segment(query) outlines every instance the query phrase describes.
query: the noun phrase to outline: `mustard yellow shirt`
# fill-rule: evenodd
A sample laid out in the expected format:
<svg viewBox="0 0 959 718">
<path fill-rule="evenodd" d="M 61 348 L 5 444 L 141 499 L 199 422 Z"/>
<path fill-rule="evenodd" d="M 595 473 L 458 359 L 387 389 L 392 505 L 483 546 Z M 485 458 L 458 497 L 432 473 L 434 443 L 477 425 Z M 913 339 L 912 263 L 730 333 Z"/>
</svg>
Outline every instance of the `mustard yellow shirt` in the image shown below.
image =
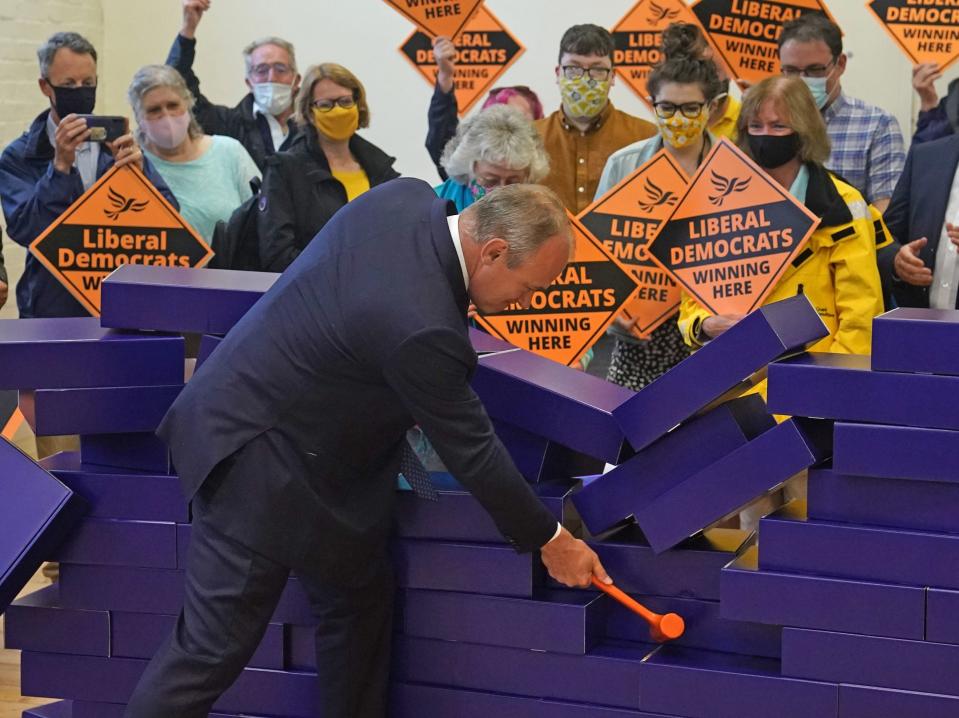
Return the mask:
<svg viewBox="0 0 959 718">
<path fill-rule="evenodd" d="M 725 137 L 735 143 L 737 140 L 737 125 L 741 109 L 741 105 L 740 101 L 730 95 L 723 116 L 718 119 L 709 129 L 716 137 Z"/>
<path fill-rule="evenodd" d="M 370 189 L 369 179 L 365 171 L 361 170 L 350 172 L 334 171 L 331 173 L 345 188 L 349 202 Z"/>
</svg>

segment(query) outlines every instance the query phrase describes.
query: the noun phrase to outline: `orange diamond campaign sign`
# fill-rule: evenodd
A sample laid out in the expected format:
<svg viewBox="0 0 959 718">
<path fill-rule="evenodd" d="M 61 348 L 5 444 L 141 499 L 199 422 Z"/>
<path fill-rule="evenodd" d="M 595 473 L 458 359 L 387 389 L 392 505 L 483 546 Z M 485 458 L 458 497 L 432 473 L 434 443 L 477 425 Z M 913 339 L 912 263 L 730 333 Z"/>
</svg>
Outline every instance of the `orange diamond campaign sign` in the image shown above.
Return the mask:
<svg viewBox="0 0 959 718">
<path fill-rule="evenodd" d="M 959 57 L 959 2 L 918 2 L 914 0 L 873 0 L 866 4 L 878 19 L 885 30 L 901 48 L 913 64 L 936 62 L 942 71 Z"/>
<path fill-rule="evenodd" d="M 699 0 L 691 8 L 735 78 L 750 83 L 755 83 L 771 75 L 779 74 L 778 40 L 784 24 L 808 12 L 823 12 L 832 19 L 824 3 L 819 0 Z"/>
<path fill-rule="evenodd" d="M 486 7 L 482 5 L 454 43 L 457 49 L 454 77 L 454 88 L 459 115 L 463 116 L 496 82 L 499 77 L 515 62 L 525 49 L 519 42 Z M 400 51 L 421 74 L 432 88 L 436 80 L 437 68 L 430 38 L 424 33 L 416 31 L 400 46 Z"/>
<path fill-rule="evenodd" d="M 574 256 L 559 277 L 544 291 L 534 292 L 529 309 L 515 304 L 501 312 L 476 316 L 480 325 L 492 334 L 517 346 L 569 366 L 575 365 L 603 333 L 635 291 L 637 284 L 629 269 L 616 260 L 597 239 L 592 236 L 569 214 L 575 239 Z"/>
<path fill-rule="evenodd" d="M 100 316 L 100 282 L 115 269 L 124 264 L 141 264 L 158 266 L 197 267 L 204 265 L 213 255 L 211 248 L 184 220 L 138 169 L 127 166 L 111 169 L 42 234 L 31 243 L 30 251 L 93 316 Z"/>
<path fill-rule="evenodd" d="M 699 25 L 698 20 L 683 0 L 639 0 L 633 7 L 611 30 L 615 45 L 613 58 L 616 71 L 625 83 L 649 106 L 646 81 L 653 67 L 663 59 L 660 49 L 662 42 L 662 32 L 672 23 L 681 22 Z M 722 63 L 717 53 L 716 59 Z"/>
<path fill-rule="evenodd" d="M 628 319 L 636 319 L 634 334 L 643 339 L 674 314 L 680 303 L 680 289 L 669 273 L 652 261 L 647 250 L 648 245 L 663 223 L 672 213 L 686 190 L 688 177 L 665 150 L 661 150 L 645 164 L 638 168 L 581 213 L 577 219 L 592 235 L 602 242 L 608 252 L 632 271 L 638 284 L 637 290 L 623 308 L 622 314 Z"/>
<path fill-rule="evenodd" d="M 654 261 L 669 272 L 700 304 L 715 314 L 746 314 L 760 306 L 793 260 L 802 250 L 820 220 L 779 185 L 728 140 L 721 139 L 693 177 L 685 194 L 650 246 L 650 253 Z"/>
<path fill-rule="evenodd" d="M 482 4 L 482 0 L 384 0 L 391 6 L 412 22 L 430 37 L 443 36 L 454 38 L 462 31 L 472 16 Z"/>
</svg>

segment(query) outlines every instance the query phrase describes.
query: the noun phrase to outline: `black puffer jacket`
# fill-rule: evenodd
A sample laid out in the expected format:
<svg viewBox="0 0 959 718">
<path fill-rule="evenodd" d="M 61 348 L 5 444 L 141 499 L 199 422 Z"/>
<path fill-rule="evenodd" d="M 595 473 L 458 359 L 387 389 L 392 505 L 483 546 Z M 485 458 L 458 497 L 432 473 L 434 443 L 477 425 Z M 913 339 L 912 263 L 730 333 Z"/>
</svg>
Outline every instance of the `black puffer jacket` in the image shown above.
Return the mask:
<svg viewBox="0 0 959 718">
<path fill-rule="evenodd" d="M 285 270 L 340 208 L 348 203 L 345 187 L 332 175 L 327 159 L 320 146 L 315 129 L 306 126 L 289 150 L 274 154 L 268 161 L 259 205 L 258 228 L 261 267 L 263 271 L 280 272 Z M 392 167 L 395 160 L 371 143 L 354 134 L 349 143 L 351 152 L 366 173 L 372 187 L 400 176 Z"/>
</svg>

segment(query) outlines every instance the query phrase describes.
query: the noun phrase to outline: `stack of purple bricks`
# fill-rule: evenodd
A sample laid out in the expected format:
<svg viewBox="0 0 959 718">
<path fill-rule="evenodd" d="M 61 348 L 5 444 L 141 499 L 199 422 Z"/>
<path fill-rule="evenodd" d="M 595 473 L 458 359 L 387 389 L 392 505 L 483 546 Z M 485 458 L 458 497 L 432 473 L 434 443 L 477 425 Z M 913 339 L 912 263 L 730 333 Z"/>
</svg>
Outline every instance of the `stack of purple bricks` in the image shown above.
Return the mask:
<svg viewBox="0 0 959 718">
<path fill-rule="evenodd" d="M 959 714 L 959 430 L 959 312 L 897 309 L 874 320 L 872 357 L 812 353 L 773 364 L 769 369 L 769 409 L 779 413 L 835 419 L 833 461 L 810 471 L 806 506 L 796 501 L 760 521 L 758 550 L 747 552 L 722 572 L 722 615 L 728 618 L 783 625 L 782 674 L 793 678 L 838 683 L 840 718 L 943 718 Z"/>
<path fill-rule="evenodd" d="M 819 418 L 775 423 L 757 395 L 735 398 L 770 365 L 771 390 L 779 386 L 775 373 L 814 361 L 801 353 L 827 331 L 805 296 L 761 308 L 637 395 L 479 334 L 473 344 L 482 355 L 473 383 L 521 472 L 561 523 L 589 538 L 617 585 L 656 611 L 681 613 L 688 629 L 677 643 L 661 646 L 650 643 L 645 623 L 595 590 L 566 590 L 548 580 L 536 555 L 518 555 L 499 536 L 491 520 L 449 475 L 434 474 L 441 500 L 425 502 L 401 490 L 394 547 L 398 586 L 392 712 L 394 718 L 726 718 L 862 716 L 840 712 L 841 683 L 888 684 L 817 673 L 832 665 L 827 640 L 920 641 L 931 629 L 933 590 L 959 587 L 946 581 L 952 562 L 937 557 L 952 548 L 943 534 L 935 563 L 887 557 L 896 570 L 914 572 L 915 589 L 801 575 L 831 573 L 826 564 L 751 567 L 753 538 L 735 529 L 708 528 L 809 466 L 821 466 L 833 453 L 833 419 L 915 424 L 914 411 L 905 420 L 817 410 L 769 409 Z M 189 513 L 164 449 L 150 435 L 184 379 L 184 340 L 162 332 L 204 334 L 198 362 L 276 278 L 215 271 L 123 267 L 104 283 L 102 320 L 64 320 L 62 324 L 0 323 L 0 363 L 23 368 L 4 385 L 23 390 L 22 405 L 38 432 L 82 435 L 80 455 L 60 454 L 36 466 L 14 451 L 0 469 L 16 471 L 15 488 L 30 496 L 36 484 L 48 487 L 38 506 L 28 506 L 37 519 L 14 538 L 26 547 L 9 561 L 0 544 L 0 609 L 9 588 L 42 558 L 61 561 L 61 578 L 56 585 L 12 604 L 6 614 L 7 647 L 21 649 L 23 694 L 65 699 L 24 715 L 110 718 L 118 716 L 151 654 L 171 628 L 181 601 Z M 314 716 L 313 616 L 293 576 L 259 650 L 236 684 L 215 707 L 219 716 Z M 817 612 L 789 589 L 819 580 L 839 605 L 821 615 L 839 616 L 822 624 L 804 618 Z M 942 532 L 952 529 L 942 504 L 951 495 L 948 483 L 922 496 L 925 525 L 906 527 Z M 860 498 L 872 478 L 828 496 L 834 514 L 812 517 L 838 526 L 844 511 L 871 511 Z M 949 590 L 938 590 L 938 639 L 947 644 Z M 907 506 L 917 480 L 882 489 Z M 892 609 L 922 599 L 917 627 Z M 794 393 L 834 399 L 833 389 L 792 386 Z M 778 588 L 732 586 L 730 582 L 779 578 Z M 790 513 L 765 518 L 802 529 L 816 521 L 797 521 Z M 815 549 L 817 560 L 840 562 L 844 551 Z M 839 609 L 855 603 L 863 622 L 844 621 Z M 784 539 L 783 555 L 794 555 L 806 540 Z M 835 403 L 871 404 L 865 391 Z M 902 576 L 865 576 L 873 582 L 908 583 Z M 884 526 L 877 516 L 856 513 L 851 520 Z M 835 425 L 837 473 L 844 427 Z M 25 325 L 38 328 L 28 347 L 21 345 Z M 928 692 L 934 684 L 888 686 Z M 76 523 L 79 502 L 85 500 L 89 511 Z M 0 480 L 0 520 L 7 519 Z"/>
</svg>

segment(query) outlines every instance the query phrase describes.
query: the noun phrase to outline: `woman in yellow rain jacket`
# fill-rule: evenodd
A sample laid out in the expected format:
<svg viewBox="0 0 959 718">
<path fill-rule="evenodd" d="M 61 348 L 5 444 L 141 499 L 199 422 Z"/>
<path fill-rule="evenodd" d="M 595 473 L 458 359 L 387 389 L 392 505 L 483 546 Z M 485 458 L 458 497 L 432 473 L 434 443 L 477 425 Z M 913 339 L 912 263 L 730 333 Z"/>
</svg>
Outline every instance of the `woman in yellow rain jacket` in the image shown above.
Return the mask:
<svg viewBox="0 0 959 718">
<path fill-rule="evenodd" d="M 882 292 L 876 261 L 876 249 L 891 241 L 877 210 L 866 204 L 860 193 L 821 165 L 829 155 L 829 143 L 824 123 L 806 85 L 798 78 L 770 77 L 754 86 L 744 96 L 738 127 L 739 145 L 769 175 L 822 220 L 802 252 L 795 258 L 764 303 L 771 303 L 802 292 L 808 297 L 831 333 L 812 347 L 812 351 L 870 354 L 872 318 L 883 310 Z M 678 326 L 688 344 L 697 347 L 721 334 L 742 317 L 733 315 L 713 315 L 684 292 Z"/>
</svg>

